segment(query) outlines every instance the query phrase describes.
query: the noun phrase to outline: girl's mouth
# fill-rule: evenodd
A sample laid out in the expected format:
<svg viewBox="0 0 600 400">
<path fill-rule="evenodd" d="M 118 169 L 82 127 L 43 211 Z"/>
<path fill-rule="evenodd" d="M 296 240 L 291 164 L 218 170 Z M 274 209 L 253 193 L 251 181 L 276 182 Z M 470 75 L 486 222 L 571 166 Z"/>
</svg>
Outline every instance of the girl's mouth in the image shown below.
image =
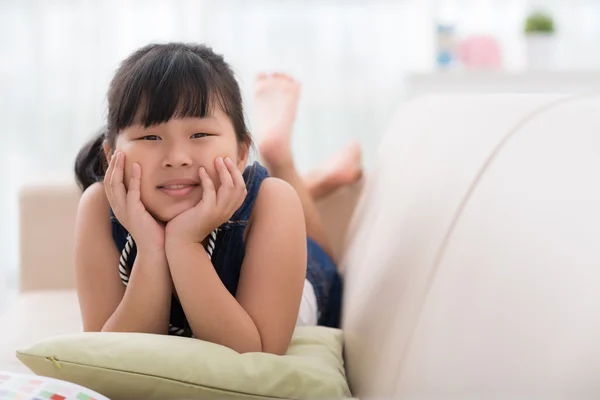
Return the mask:
<svg viewBox="0 0 600 400">
<path fill-rule="evenodd" d="M 195 188 L 199 187 L 199 184 L 172 184 L 166 185 L 158 186 L 158 189 L 164 193 L 172 197 L 180 197 L 185 196 L 192 192 Z"/>
</svg>

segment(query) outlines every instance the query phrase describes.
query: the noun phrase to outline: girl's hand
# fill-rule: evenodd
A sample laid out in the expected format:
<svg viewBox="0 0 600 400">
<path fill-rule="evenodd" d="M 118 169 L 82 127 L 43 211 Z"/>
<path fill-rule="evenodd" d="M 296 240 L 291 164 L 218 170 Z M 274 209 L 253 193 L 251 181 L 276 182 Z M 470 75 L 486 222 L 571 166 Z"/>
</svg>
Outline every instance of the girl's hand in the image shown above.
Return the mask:
<svg viewBox="0 0 600 400">
<path fill-rule="evenodd" d="M 221 184 L 217 193 L 211 179 L 203 167 L 199 168 L 199 175 L 203 191 L 202 198 L 196 206 L 182 213 L 167 223 L 166 230 L 166 242 L 189 243 L 200 243 L 215 229 L 228 220 L 243 203 L 247 193 L 245 183 L 242 175 L 232 160 L 228 158 L 224 160 L 220 157 L 215 160 L 215 164 Z"/>
<path fill-rule="evenodd" d="M 123 182 L 124 176 L 125 154 L 121 152 L 116 152 L 111 158 L 109 165 L 104 178 L 104 186 L 107 197 L 111 207 L 116 217 L 119 221 L 132 236 L 135 241 L 138 248 L 141 249 L 164 252 L 165 236 L 165 231 L 163 226 L 150 215 L 143 204 L 140 199 L 141 173 L 141 166 L 135 162 L 132 167 L 133 171 L 127 190 Z"/>
</svg>

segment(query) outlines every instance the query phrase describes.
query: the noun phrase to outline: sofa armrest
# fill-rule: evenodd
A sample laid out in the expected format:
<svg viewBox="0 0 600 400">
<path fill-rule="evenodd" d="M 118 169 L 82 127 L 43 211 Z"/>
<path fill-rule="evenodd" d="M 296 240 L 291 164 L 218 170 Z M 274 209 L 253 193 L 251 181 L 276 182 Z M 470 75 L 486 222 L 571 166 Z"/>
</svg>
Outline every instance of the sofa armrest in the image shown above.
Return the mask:
<svg viewBox="0 0 600 400">
<path fill-rule="evenodd" d="M 20 291 L 23 292 L 39 290 L 68 289 L 75 287 L 75 280 L 73 264 L 73 249 L 75 216 L 80 195 L 80 191 L 73 181 L 65 179 L 58 181 L 54 180 L 41 183 L 29 183 L 23 186 L 19 193 L 19 249 Z"/>
</svg>

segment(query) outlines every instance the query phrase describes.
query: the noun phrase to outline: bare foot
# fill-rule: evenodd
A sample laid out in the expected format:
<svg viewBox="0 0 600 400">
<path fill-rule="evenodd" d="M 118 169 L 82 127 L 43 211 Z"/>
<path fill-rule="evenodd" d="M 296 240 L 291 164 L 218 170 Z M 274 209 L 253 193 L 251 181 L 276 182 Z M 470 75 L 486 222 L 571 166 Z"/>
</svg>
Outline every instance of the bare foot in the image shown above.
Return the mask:
<svg viewBox="0 0 600 400">
<path fill-rule="evenodd" d="M 352 141 L 332 157 L 324 166 L 323 176 L 328 183 L 339 186 L 353 183 L 362 176 L 361 151 L 360 144 L 356 141 Z"/>
<path fill-rule="evenodd" d="M 291 142 L 291 137 L 300 91 L 300 84 L 292 78 L 284 74 L 275 73 L 270 75 L 261 74 L 257 77 L 255 93 L 256 111 L 256 134 L 260 155 L 267 166 L 275 167 L 285 164 L 292 163 Z"/>
<path fill-rule="evenodd" d="M 356 141 L 352 141 L 339 151 L 329 160 L 322 166 L 310 172 L 305 178 L 306 184 L 313 198 L 317 199 L 327 195 L 340 187 L 352 184 L 361 178 L 363 172 L 362 167 L 360 144 Z"/>
</svg>

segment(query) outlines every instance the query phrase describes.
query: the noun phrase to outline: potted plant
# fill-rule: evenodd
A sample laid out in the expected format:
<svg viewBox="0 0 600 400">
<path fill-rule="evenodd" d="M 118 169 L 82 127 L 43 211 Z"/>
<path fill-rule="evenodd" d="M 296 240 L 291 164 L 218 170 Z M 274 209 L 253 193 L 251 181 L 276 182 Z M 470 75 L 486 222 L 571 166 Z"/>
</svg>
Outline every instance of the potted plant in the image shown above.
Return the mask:
<svg viewBox="0 0 600 400">
<path fill-rule="evenodd" d="M 535 11 L 528 16 L 525 22 L 524 32 L 526 37 L 527 55 L 529 66 L 533 68 L 544 68 L 551 67 L 553 63 L 555 48 L 555 26 L 554 21 L 551 15 L 547 13 L 539 11 Z"/>
</svg>

